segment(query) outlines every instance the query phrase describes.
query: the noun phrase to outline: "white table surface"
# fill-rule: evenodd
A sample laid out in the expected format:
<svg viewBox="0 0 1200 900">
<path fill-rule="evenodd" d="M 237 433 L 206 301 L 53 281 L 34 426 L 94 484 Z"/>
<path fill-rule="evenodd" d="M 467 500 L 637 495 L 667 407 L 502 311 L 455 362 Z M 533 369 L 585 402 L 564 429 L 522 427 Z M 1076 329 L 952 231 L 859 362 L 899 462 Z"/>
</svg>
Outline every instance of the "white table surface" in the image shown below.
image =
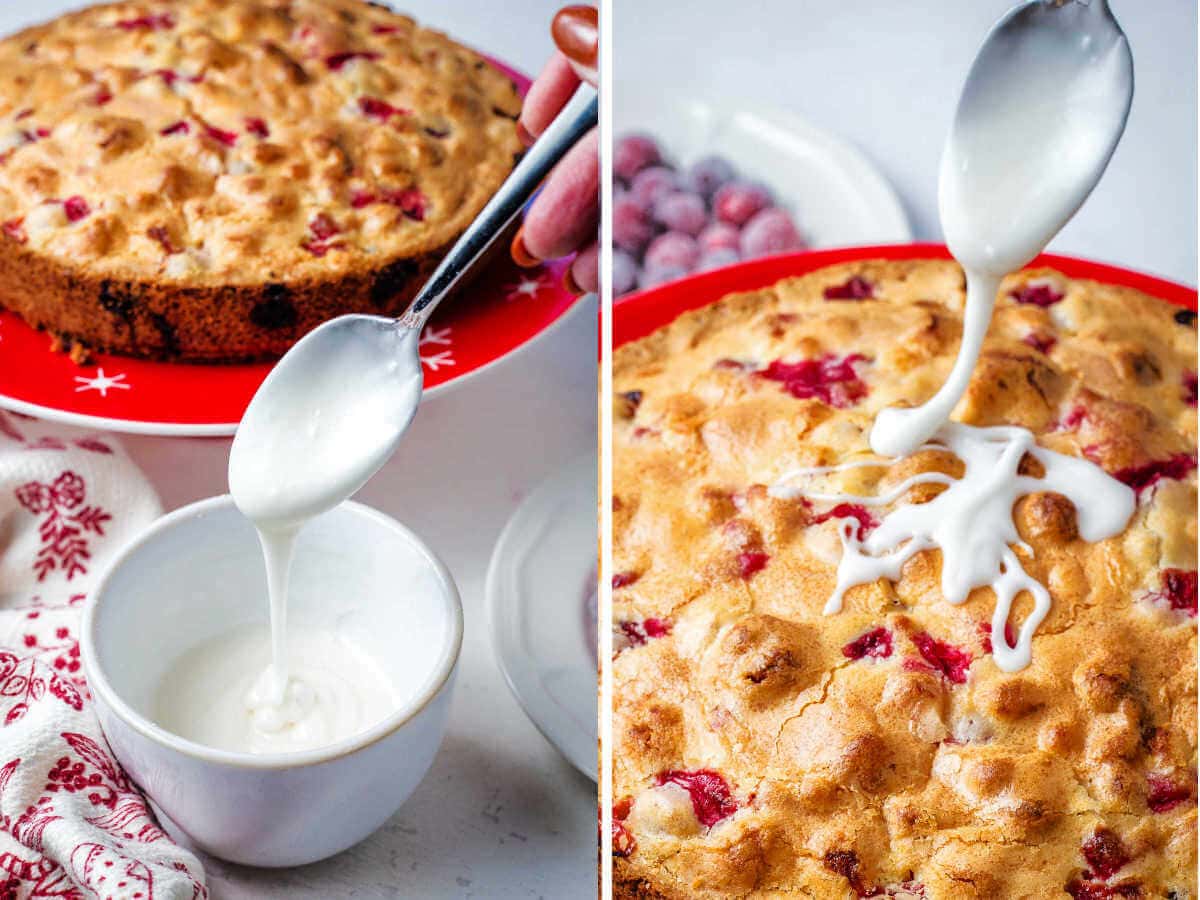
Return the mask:
<svg viewBox="0 0 1200 900">
<path fill-rule="evenodd" d="M 595 785 L 570 767 L 534 728 L 510 694 L 495 663 L 484 616 L 483 582 L 492 546 L 518 501 L 547 475 L 577 455 L 596 452 L 596 305 L 587 301 L 549 335 L 481 377 L 425 405 L 395 459 L 364 491 L 360 498 L 393 514 L 420 533 L 441 554 L 457 580 L 464 603 L 466 627 L 459 674 L 446 740 L 429 774 L 400 812 L 369 840 L 326 862 L 291 870 L 253 870 L 205 860 L 214 900 L 334 898 L 579 898 L 594 896 L 597 834 Z M 549 22 L 558 5 L 548 0 L 410 0 L 399 7 L 533 76 L 550 53 Z M 228 442 L 220 440 L 169 440 L 137 437 L 124 441 L 170 507 L 225 490 L 224 471 Z M 3 0 L 0 4 L 0 34 L 45 19 L 80 4 L 55 0 Z"/>
<path fill-rule="evenodd" d="M 856 143 L 898 189 L 919 239 L 941 240 L 935 201 L 938 162 L 961 84 L 987 29 L 1015 4 L 1010 0 L 880 2 L 876 0 L 760 0 L 750 4 L 715 0 L 690 0 L 686 3 L 614 0 L 615 128 L 653 127 L 653 123 L 621 120 L 621 97 L 653 91 L 665 104 L 679 98 L 746 100 L 783 107 Z M 1105 176 L 1086 205 L 1052 245 L 1052 250 L 1119 264 L 1193 284 L 1197 281 L 1197 8 L 1194 0 L 1109 0 L 1129 38 L 1135 60 L 1136 92 L 1128 128 Z"/>
</svg>

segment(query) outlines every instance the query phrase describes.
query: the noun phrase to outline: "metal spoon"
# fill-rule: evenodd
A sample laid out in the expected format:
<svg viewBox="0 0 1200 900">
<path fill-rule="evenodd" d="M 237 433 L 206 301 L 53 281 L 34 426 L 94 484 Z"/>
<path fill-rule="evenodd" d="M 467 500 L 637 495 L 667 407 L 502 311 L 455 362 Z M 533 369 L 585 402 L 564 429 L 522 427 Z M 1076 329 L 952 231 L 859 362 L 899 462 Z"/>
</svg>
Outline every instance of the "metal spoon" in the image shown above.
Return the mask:
<svg viewBox="0 0 1200 900">
<path fill-rule="evenodd" d="M 231 450 L 229 473 L 231 491 L 243 512 L 258 522 L 293 523 L 327 510 L 353 494 L 388 460 L 416 414 L 424 381 L 418 350 L 421 331 L 441 301 L 480 260 L 526 204 L 555 165 L 599 120 L 596 90 L 584 84 L 528 152 L 472 224 L 456 242 L 400 319 L 355 314 L 338 317 L 311 331 L 283 356 L 260 386 L 242 418 Z M 268 481 L 278 489 L 263 491 L 262 482 Z"/>
</svg>

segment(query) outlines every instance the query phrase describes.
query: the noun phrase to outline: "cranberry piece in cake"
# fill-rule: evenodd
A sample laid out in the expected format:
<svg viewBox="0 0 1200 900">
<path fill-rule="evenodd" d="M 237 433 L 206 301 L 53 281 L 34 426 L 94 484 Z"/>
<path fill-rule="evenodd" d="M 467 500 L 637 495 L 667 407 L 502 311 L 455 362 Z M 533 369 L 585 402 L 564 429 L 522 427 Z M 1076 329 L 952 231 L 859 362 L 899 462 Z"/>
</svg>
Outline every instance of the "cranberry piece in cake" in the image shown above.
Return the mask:
<svg viewBox="0 0 1200 900">
<path fill-rule="evenodd" d="M 205 127 L 204 134 L 209 138 L 225 147 L 235 147 L 239 135 L 235 132 L 224 130 L 211 125 Z"/>
<path fill-rule="evenodd" d="M 848 503 L 840 503 L 829 510 L 818 515 L 812 520 L 814 524 L 819 524 L 833 520 L 852 519 L 857 521 L 856 538 L 859 542 L 865 540 L 868 534 L 879 524 L 863 505 Z"/>
<path fill-rule="evenodd" d="M 409 110 L 396 107 L 379 98 L 364 96 L 359 98 L 358 104 L 361 112 L 371 118 L 386 122 L 395 116 L 403 116 L 411 114 Z"/>
<path fill-rule="evenodd" d="M 331 55 L 325 58 L 325 63 L 328 69 L 332 71 L 339 71 L 348 63 L 354 60 L 359 59 L 370 61 L 380 60 L 381 54 L 374 51 L 349 51 Z"/>
<path fill-rule="evenodd" d="M 410 188 L 396 191 L 385 191 L 382 196 L 383 201 L 400 209 L 404 216 L 414 221 L 423 221 L 427 211 L 427 199 L 421 191 L 415 188 Z"/>
<path fill-rule="evenodd" d="M 823 292 L 824 300 L 859 300 L 874 298 L 874 287 L 872 283 L 863 277 L 856 275 L 841 284 L 826 287 Z"/>
<path fill-rule="evenodd" d="M 1100 882 L 1075 879 L 1066 886 L 1066 891 L 1075 900 L 1132 900 L 1143 897 L 1140 884 L 1135 882 L 1125 882 L 1113 885 Z"/>
<path fill-rule="evenodd" d="M 843 646 L 842 654 L 850 660 L 859 660 L 864 658 L 883 659 L 888 658 L 892 655 L 893 647 L 893 636 L 890 630 L 884 627 L 878 627 L 861 635 L 857 638 Z"/>
<path fill-rule="evenodd" d="M 259 117 L 248 117 L 245 122 L 247 132 L 261 139 L 266 139 L 270 137 L 270 130 L 265 120 Z"/>
<path fill-rule="evenodd" d="M 855 354 L 843 357 L 827 354 L 821 357 L 793 362 L 775 360 L 758 374 L 764 378 L 782 383 L 783 388 L 798 399 L 814 398 L 836 408 L 848 408 L 867 395 L 867 386 L 860 380 L 854 365 L 864 360 L 863 356 Z"/>
<path fill-rule="evenodd" d="M 663 637 L 670 634 L 672 626 L 670 620 L 651 617 L 641 620 L 626 620 L 618 623 L 618 628 L 630 646 L 640 646 L 646 644 L 649 640 Z"/>
<path fill-rule="evenodd" d="M 935 639 L 925 631 L 912 636 L 912 640 L 924 662 L 955 684 L 966 683 L 968 671 L 973 659 L 969 653 L 951 644 Z"/>
<path fill-rule="evenodd" d="M 1193 408 L 1197 408 L 1198 398 L 1198 377 L 1195 371 L 1188 370 L 1183 373 L 1181 380 L 1183 391 L 1183 399 L 1186 404 Z"/>
<path fill-rule="evenodd" d="M 1045 354 L 1050 352 L 1057 343 L 1057 339 L 1053 335 L 1049 335 L 1041 332 L 1029 332 L 1022 338 L 1022 342 L 1035 349 L 1039 352 Z"/>
<path fill-rule="evenodd" d="M 23 226 L 24 222 L 23 217 L 6 221 L 0 226 L 5 236 L 19 244 L 23 244 L 27 242 L 28 238 Z"/>
<path fill-rule="evenodd" d="M 860 861 L 856 852 L 852 850 L 837 850 L 827 852 L 823 859 L 825 868 L 845 878 L 858 897 L 878 896 L 878 889 L 868 888 L 864 885 Z"/>
<path fill-rule="evenodd" d="M 1048 282 L 1030 282 L 1010 292 L 1010 296 L 1019 304 L 1032 305 L 1044 308 L 1048 307 L 1061 301 L 1065 295 Z"/>
<path fill-rule="evenodd" d="M 1196 453 L 1179 453 L 1162 460 L 1153 460 L 1139 466 L 1128 467 L 1112 473 L 1115 478 L 1132 488 L 1139 494 L 1151 487 L 1164 478 L 1178 480 L 1184 478 L 1197 467 Z"/>
<path fill-rule="evenodd" d="M 146 30 L 150 31 L 161 30 L 168 30 L 175 27 L 175 20 L 168 12 L 159 14 L 149 14 L 137 17 L 118 20 L 114 23 L 114 27 L 127 31 L 135 31 Z"/>
<path fill-rule="evenodd" d="M 689 794 L 697 820 L 706 827 L 711 827 L 737 812 L 738 806 L 724 777 L 712 770 L 698 770 L 692 771 L 672 770 L 663 772 L 657 776 L 656 784 L 660 786 L 670 783 L 683 788 Z"/>
<path fill-rule="evenodd" d="M 181 120 L 169 125 L 161 129 L 159 133 L 163 136 L 169 136 L 181 134 L 188 134 L 190 131 L 190 126 L 188 122 Z"/>
<path fill-rule="evenodd" d="M 1146 775 L 1146 793 L 1147 805 L 1154 813 L 1166 813 L 1193 797 L 1191 785 L 1174 779 L 1168 774 L 1159 772 L 1151 772 Z"/>
<path fill-rule="evenodd" d="M 636 841 L 624 824 L 632 809 L 633 798 L 627 797 L 615 803 L 612 812 L 612 851 L 615 856 L 628 857 L 636 850 Z"/>
<path fill-rule="evenodd" d="M 1148 595 L 1151 602 L 1167 604 L 1172 610 L 1185 612 L 1194 617 L 1198 612 L 1198 572 L 1172 568 L 1163 570 L 1160 574 L 1160 590 Z"/>
</svg>

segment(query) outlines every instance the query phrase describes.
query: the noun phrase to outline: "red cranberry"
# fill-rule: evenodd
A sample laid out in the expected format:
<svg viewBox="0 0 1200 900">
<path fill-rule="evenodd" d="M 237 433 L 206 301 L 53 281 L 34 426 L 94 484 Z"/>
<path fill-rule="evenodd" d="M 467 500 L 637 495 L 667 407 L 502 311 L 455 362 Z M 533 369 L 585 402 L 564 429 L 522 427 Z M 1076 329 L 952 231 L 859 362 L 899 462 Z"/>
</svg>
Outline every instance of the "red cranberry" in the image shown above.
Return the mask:
<svg viewBox="0 0 1200 900">
<path fill-rule="evenodd" d="M 372 33 L 378 35 L 388 35 L 400 32 L 399 26 L 383 25 L 376 24 L 372 28 Z"/>
<path fill-rule="evenodd" d="M 1057 339 L 1053 335 L 1048 335 L 1038 332 L 1030 332 L 1025 335 L 1022 340 L 1026 344 L 1041 353 L 1049 353 L 1057 343 Z"/>
<path fill-rule="evenodd" d="M 672 169 L 661 165 L 647 168 L 641 171 L 632 179 L 628 195 L 649 211 L 661 197 L 677 192 L 679 186 L 678 177 Z"/>
<path fill-rule="evenodd" d="M 750 259 L 800 250 L 804 248 L 804 242 L 791 216 L 784 210 L 774 207 L 763 210 L 752 217 L 746 224 L 740 236 L 740 251 L 743 258 Z"/>
<path fill-rule="evenodd" d="M 1074 900 L 1122 900 L 1122 898 L 1142 898 L 1142 894 L 1140 882 L 1125 882 L 1114 885 L 1110 885 L 1100 882 L 1075 879 L 1066 885 L 1066 890 Z"/>
<path fill-rule="evenodd" d="M 1056 430 L 1065 431 L 1071 431 L 1076 429 L 1087 419 L 1087 412 L 1083 406 L 1074 406 L 1067 414 L 1056 426 Z"/>
<path fill-rule="evenodd" d="M 640 255 L 655 234 L 648 211 L 632 197 L 627 195 L 613 200 L 613 242 L 616 247 L 636 257 Z"/>
<path fill-rule="evenodd" d="M 814 524 L 820 524 L 830 520 L 853 519 L 859 522 L 855 538 L 860 541 L 865 540 L 867 535 L 879 524 L 870 514 L 866 508 L 858 504 L 842 503 L 823 513 L 813 519 Z"/>
<path fill-rule="evenodd" d="M 886 627 L 879 627 L 862 635 L 847 644 L 842 649 L 842 654 L 849 659 L 858 660 L 867 657 L 878 659 L 885 659 L 891 656 L 893 648 L 893 635 Z"/>
<path fill-rule="evenodd" d="M 868 888 L 863 884 L 861 869 L 861 864 L 856 852 L 852 850 L 827 851 L 823 860 L 825 868 L 845 878 L 858 897 L 878 896 L 878 888 Z"/>
<path fill-rule="evenodd" d="M 983 651 L 988 654 L 992 653 L 994 649 L 992 639 L 992 627 L 990 622 L 981 622 L 979 625 L 979 630 L 981 634 L 981 643 Z M 1015 645 L 1016 641 L 1016 634 L 1010 622 L 1005 621 L 1004 634 L 1006 643 L 1011 647 Z"/>
<path fill-rule="evenodd" d="M 28 238 L 23 228 L 23 218 L 16 218 L 4 222 L 0 227 L 7 238 L 14 241 L 19 244 L 25 244 Z"/>
<path fill-rule="evenodd" d="M 374 193 L 360 189 L 356 189 L 352 192 L 350 200 L 351 206 L 355 209 L 360 209 L 373 204 L 377 202 L 378 198 Z"/>
<path fill-rule="evenodd" d="M 165 136 L 169 136 L 177 134 L 186 134 L 190 132 L 190 126 L 188 122 L 180 120 L 160 130 L 160 135 Z"/>
<path fill-rule="evenodd" d="M 105 85 L 101 85 L 93 99 L 93 104 L 97 106 L 103 106 L 111 102 L 114 96 L 110 89 Z"/>
<path fill-rule="evenodd" d="M 1186 404 L 1193 408 L 1197 408 L 1198 394 L 1198 380 L 1197 373 L 1193 371 L 1184 371 L 1181 381 L 1183 389 L 1183 399 Z"/>
<path fill-rule="evenodd" d="M 309 225 L 310 230 L 314 238 L 321 241 L 327 240 L 340 233 L 340 228 L 328 213 L 318 213 L 311 221 Z"/>
<path fill-rule="evenodd" d="M 147 231 L 147 236 L 158 242 L 169 256 L 181 252 L 180 248 L 176 247 L 172 240 L 168 229 L 163 226 L 152 226 Z"/>
<path fill-rule="evenodd" d="M 651 617 L 640 621 L 628 620 L 617 623 L 620 629 L 632 646 L 639 646 L 644 644 L 650 639 L 660 638 L 670 634 L 672 626 L 670 620 Z"/>
<path fill-rule="evenodd" d="M 34 108 L 25 108 L 18 112 L 14 117 L 14 121 L 20 121 L 31 116 L 34 112 Z"/>
<path fill-rule="evenodd" d="M 702 251 L 706 253 L 721 249 L 740 252 L 740 232 L 736 227 L 720 222 L 714 222 L 703 229 L 697 239 Z"/>
<path fill-rule="evenodd" d="M 155 70 L 154 74 L 161 78 L 168 87 L 172 86 L 178 80 L 179 76 L 174 70 L 166 69 Z"/>
<path fill-rule="evenodd" d="M 829 405 L 838 408 L 848 408 L 867 395 L 867 387 L 858 377 L 854 365 L 865 358 L 857 354 L 839 358 L 830 353 L 818 359 L 808 359 L 790 364 L 777 359 L 759 373 L 762 377 L 782 383 L 785 390 L 799 399 L 816 398 Z"/>
<path fill-rule="evenodd" d="M 1010 296 L 1018 303 L 1038 306 L 1044 308 L 1059 302 L 1064 298 L 1064 295 L 1047 282 L 1025 284 L 1011 292 Z"/>
<path fill-rule="evenodd" d="M 267 139 L 270 135 L 270 131 L 268 126 L 264 119 L 256 117 L 248 117 L 245 121 L 247 131 L 251 134 L 261 139 Z"/>
<path fill-rule="evenodd" d="M 1194 450 L 1192 453 L 1178 453 L 1167 459 L 1152 461 L 1138 466 L 1128 467 L 1113 473 L 1114 477 L 1135 490 L 1139 495 L 1145 490 L 1164 478 L 1177 480 L 1185 478 L 1198 465 Z"/>
<path fill-rule="evenodd" d="M 220 129 L 214 126 L 205 126 L 205 133 L 209 138 L 227 147 L 232 147 L 236 144 L 238 137 L 237 133 Z"/>
<path fill-rule="evenodd" d="M 382 197 L 383 201 L 399 208 L 406 217 L 415 221 L 423 221 L 426 214 L 427 199 L 423 193 L 415 188 L 396 191 L 385 191 Z"/>
<path fill-rule="evenodd" d="M 698 262 L 700 254 L 699 247 L 694 238 L 681 232 L 666 232 L 653 239 L 646 250 L 644 264 L 649 269 L 677 269 L 690 270 Z"/>
<path fill-rule="evenodd" d="M 80 196 L 72 196 L 64 201 L 63 205 L 66 216 L 69 222 L 74 223 L 86 218 L 90 213 L 90 207 L 84 198 Z"/>
<path fill-rule="evenodd" d="M 613 575 L 612 580 L 612 587 L 614 590 L 626 587 L 636 582 L 640 578 L 640 573 L 632 572 L 621 572 Z"/>
<path fill-rule="evenodd" d="M 1172 568 L 1163 570 L 1160 574 L 1160 590 L 1151 594 L 1149 599 L 1153 602 L 1166 602 L 1172 610 L 1186 612 L 1194 617 L 1198 612 L 1198 572 Z"/>
<path fill-rule="evenodd" d="M 698 770 L 692 771 L 673 770 L 660 773 L 655 781 L 659 786 L 669 783 L 682 787 L 689 794 L 696 817 L 704 827 L 711 827 L 737 812 L 738 806 L 725 779 L 717 772 L 710 770 Z"/>
<path fill-rule="evenodd" d="M 381 54 L 374 51 L 349 51 L 328 56 L 325 60 L 326 67 L 332 71 L 339 71 L 349 62 L 355 59 L 363 59 L 371 61 L 379 59 Z"/>
<path fill-rule="evenodd" d="M 394 116 L 403 116 L 412 114 L 410 110 L 393 106 L 385 101 L 377 98 L 364 96 L 359 98 L 358 104 L 360 111 L 367 116 L 385 122 Z"/>
<path fill-rule="evenodd" d="M 1081 852 L 1093 873 L 1103 880 L 1107 880 L 1127 863 L 1130 858 L 1118 836 L 1111 829 L 1101 826 L 1096 829 L 1092 836 L 1086 839 L 1082 845 Z"/>
<path fill-rule="evenodd" d="M 119 20 L 114 23 L 115 27 L 126 31 L 145 30 L 166 30 L 175 27 L 175 19 L 168 13 L 152 15 L 148 14 L 135 18 Z"/>
<path fill-rule="evenodd" d="M 861 276 L 855 275 L 842 284 L 825 287 L 823 294 L 825 300 L 850 300 L 854 301 L 873 298 L 873 284 Z"/>
<path fill-rule="evenodd" d="M 660 152 L 654 139 L 646 135 L 632 134 L 621 137 L 616 141 L 613 158 L 613 170 L 616 177 L 628 183 L 643 169 L 657 164 L 661 158 Z"/>
<path fill-rule="evenodd" d="M 926 662 L 950 681 L 957 684 L 966 683 L 968 670 L 972 662 L 971 655 L 958 647 L 934 638 L 925 631 L 912 636 L 912 640 L 921 656 Z"/>
<path fill-rule="evenodd" d="M 770 558 L 768 554 L 761 552 L 750 551 L 738 554 L 737 559 L 740 577 L 744 580 L 749 580 L 758 572 L 765 568 Z"/>
<path fill-rule="evenodd" d="M 699 234 L 707 222 L 707 213 L 703 199 L 699 195 L 677 191 L 660 196 L 653 204 L 652 213 L 655 222 L 664 228 L 694 236 Z"/>
<path fill-rule="evenodd" d="M 1163 813 L 1172 809 L 1191 798 L 1192 792 L 1190 785 L 1176 782 L 1167 774 L 1151 772 L 1147 776 L 1147 805 L 1154 813 Z"/>
<path fill-rule="evenodd" d="M 770 192 L 763 185 L 739 181 L 731 181 L 721 186 L 713 196 L 712 209 L 715 219 L 741 228 L 758 213 L 771 205 L 772 199 Z"/>
</svg>

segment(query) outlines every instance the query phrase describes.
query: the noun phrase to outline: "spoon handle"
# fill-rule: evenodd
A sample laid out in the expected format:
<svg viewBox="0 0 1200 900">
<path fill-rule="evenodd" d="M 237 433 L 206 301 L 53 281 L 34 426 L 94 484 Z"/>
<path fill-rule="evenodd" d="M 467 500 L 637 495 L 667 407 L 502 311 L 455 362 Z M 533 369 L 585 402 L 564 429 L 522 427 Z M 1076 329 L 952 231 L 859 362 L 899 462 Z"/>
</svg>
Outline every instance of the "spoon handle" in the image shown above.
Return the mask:
<svg viewBox="0 0 1200 900">
<path fill-rule="evenodd" d="M 543 134 L 533 145 L 500 188 L 447 254 L 398 322 L 401 327 L 417 330 L 423 327 L 439 303 L 486 252 L 527 203 L 556 164 L 598 122 L 598 103 L 596 91 L 585 83 L 576 93 Z"/>
</svg>

